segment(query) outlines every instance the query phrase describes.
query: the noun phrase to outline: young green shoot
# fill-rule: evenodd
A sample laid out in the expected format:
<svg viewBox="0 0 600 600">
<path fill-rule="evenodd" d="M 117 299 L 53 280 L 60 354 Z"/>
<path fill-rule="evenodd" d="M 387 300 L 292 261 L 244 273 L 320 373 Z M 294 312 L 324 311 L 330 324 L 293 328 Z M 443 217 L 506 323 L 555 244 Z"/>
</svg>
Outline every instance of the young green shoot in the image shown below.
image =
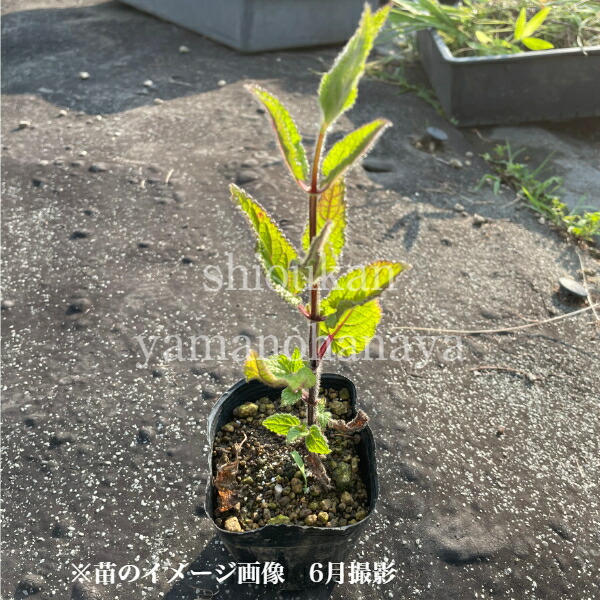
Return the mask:
<svg viewBox="0 0 600 600">
<path fill-rule="evenodd" d="M 292 450 L 290 453 L 293 459 L 302 475 L 304 482 L 304 488 L 303 490 L 305 494 L 309 492 L 308 481 L 304 462 L 300 454 L 296 450 Z"/>
</svg>

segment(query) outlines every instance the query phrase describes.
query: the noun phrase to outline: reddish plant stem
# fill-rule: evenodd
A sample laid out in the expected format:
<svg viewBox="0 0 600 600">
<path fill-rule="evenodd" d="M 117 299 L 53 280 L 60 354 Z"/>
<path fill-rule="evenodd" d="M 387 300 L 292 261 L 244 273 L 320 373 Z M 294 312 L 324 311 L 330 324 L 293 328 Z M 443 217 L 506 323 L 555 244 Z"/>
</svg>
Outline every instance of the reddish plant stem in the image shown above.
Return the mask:
<svg viewBox="0 0 600 600">
<path fill-rule="evenodd" d="M 320 361 L 318 353 L 318 334 L 319 302 L 320 292 L 318 282 L 312 285 L 310 297 L 309 351 L 311 369 L 317 378 L 316 385 L 309 390 L 307 402 L 307 423 L 309 427 L 316 423 L 316 408 L 318 401 L 318 393 L 320 385 Z M 311 175 L 311 184 L 309 192 L 309 237 L 310 243 L 317 234 L 317 218 L 318 184 L 319 166 L 325 138 L 326 128 L 321 126 L 315 147 Z"/>
</svg>

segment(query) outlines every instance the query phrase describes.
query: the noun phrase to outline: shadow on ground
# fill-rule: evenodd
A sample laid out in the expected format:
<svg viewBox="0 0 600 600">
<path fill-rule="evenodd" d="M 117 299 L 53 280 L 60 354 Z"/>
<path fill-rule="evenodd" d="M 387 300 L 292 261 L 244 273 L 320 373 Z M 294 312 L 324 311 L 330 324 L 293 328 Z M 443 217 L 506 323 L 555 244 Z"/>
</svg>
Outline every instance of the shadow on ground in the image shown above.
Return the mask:
<svg viewBox="0 0 600 600">
<path fill-rule="evenodd" d="M 245 56 L 201 36 L 116 2 L 107 2 L 101 4 L 72 8 L 25 10 L 4 14 L 2 20 L 2 85 L 4 94 L 35 94 L 60 107 L 83 111 L 89 114 L 111 114 L 152 104 L 156 98 L 166 100 L 203 93 L 217 88 L 220 80 L 232 83 L 243 77 L 246 65 L 254 78 L 278 77 L 285 74 L 282 68 L 278 69 L 272 55 Z M 315 55 L 303 52 L 303 61 L 305 68 L 320 69 Z M 286 85 L 290 91 L 297 91 L 293 77 L 286 77 Z M 185 55 L 178 51 L 182 44 L 191 49 Z M 80 72 L 89 73 L 89 79 L 81 79 Z M 143 85 L 146 80 L 151 80 L 153 84 L 150 88 Z"/>
</svg>

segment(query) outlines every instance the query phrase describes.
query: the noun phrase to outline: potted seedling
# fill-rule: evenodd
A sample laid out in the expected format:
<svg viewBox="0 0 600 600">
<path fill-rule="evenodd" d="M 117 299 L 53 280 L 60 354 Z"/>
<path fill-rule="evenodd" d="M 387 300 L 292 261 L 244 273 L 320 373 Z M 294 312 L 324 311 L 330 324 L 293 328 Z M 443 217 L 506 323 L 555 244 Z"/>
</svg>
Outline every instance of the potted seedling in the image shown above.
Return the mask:
<svg viewBox="0 0 600 600">
<path fill-rule="evenodd" d="M 444 110 L 461 126 L 562 119 L 600 115 L 600 2 L 585 0 L 504 0 L 497 2 L 482 0 L 464 0 L 456 6 L 439 5 L 435 0 L 394 0 L 391 24 L 402 36 L 416 31 L 418 49 L 422 64 Z"/>
<path fill-rule="evenodd" d="M 241 381 L 220 398 L 209 417 L 210 477 L 206 500 L 207 512 L 225 544 L 239 561 L 279 561 L 288 569 L 288 581 L 302 586 L 302 571 L 313 563 L 341 562 L 367 523 L 377 501 L 378 489 L 373 439 L 366 414 L 355 406 L 356 394 L 353 382 L 339 375 L 321 374 L 323 359 L 330 353 L 346 357 L 362 352 L 373 337 L 382 314 L 378 298 L 408 266 L 401 263 L 382 260 L 344 272 L 325 293 L 322 282 L 337 273 L 346 238 L 345 173 L 365 155 L 390 123 L 379 118 L 356 129 L 326 150 L 326 136 L 337 119 L 354 104 L 368 54 L 388 14 L 388 6 L 373 14 L 367 4 L 358 28 L 329 71 L 323 76 L 319 89 L 321 122 L 310 162 L 292 116 L 277 98 L 257 85 L 248 87 L 269 116 L 288 170 L 307 200 L 308 218 L 299 252 L 258 202 L 236 185 L 231 186 L 232 201 L 242 210 L 257 238 L 256 252 L 270 283 L 307 323 L 308 341 L 304 352 L 297 347 L 288 355 L 260 356 L 252 351 L 245 362 L 246 381 Z"/>
<path fill-rule="evenodd" d="M 365 0 L 168 0 L 121 0 L 128 4 L 169 21 L 185 27 L 243 52 L 252 52 L 340 43 L 348 39 L 356 27 Z M 373 7 L 377 6 L 377 0 L 367 0 Z"/>
</svg>

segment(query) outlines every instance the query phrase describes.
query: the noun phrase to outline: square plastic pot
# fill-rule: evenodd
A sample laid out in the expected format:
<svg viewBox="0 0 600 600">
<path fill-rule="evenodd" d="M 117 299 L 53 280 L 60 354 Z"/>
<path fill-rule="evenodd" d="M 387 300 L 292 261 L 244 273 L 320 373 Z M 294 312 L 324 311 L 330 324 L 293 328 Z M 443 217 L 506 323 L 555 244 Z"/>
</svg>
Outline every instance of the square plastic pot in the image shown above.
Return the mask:
<svg viewBox="0 0 600 600">
<path fill-rule="evenodd" d="M 526 52 L 520 54 L 476 57 L 454 57 L 440 36 L 433 30 L 424 30 L 417 33 L 417 40 L 421 61 L 431 84 L 446 113 L 457 121 L 459 126 L 488 125 L 549 120 L 563 120 L 581 117 L 600 116 L 600 46 L 589 47 L 584 50 L 576 48 Z"/>
<path fill-rule="evenodd" d="M 328 562 L 339 563 L 345 560 L 370 522 L 379 494 L 379 482 L 377 473 L 374 438 L 368 426 L 360 432 L 361 440 L 357 447 L 360 460 L 360 473 L 368 493 L 369 514 L 362 521 L 342 527 L 312 527 L 296 525 L 266 525 L 255 530 L 239 533 L 226 531 L 217 526 L 213 517 L 216 506 L 216 491 L 212 482 L 212 450 L 208 456 L 209 478 L 206 491 L 205 508 L 218 536 L 238 563 L 266 562 L 271 561 L 283 564 L 285 571 L 285 582 L 279 589 L 302 589 L 316 584 L 311 581 L 309 571 L 312 564 L 320 563 L 326 567 Z M 233 409 L 243 403 L 265 397 L 275 400 L 279 398 L 281 390 L 268 387 L 254 380 L 249 382 L 240 381 L 223 395 L 214 406 L 208 420 L 208 437 L 209 449 L 213 447 L 215 435 L 222 426 L 231 421 Z M 322 374 L 322 386 L 339 390 L 346 387 L 350 393 L 350 403 L 355 413 L 356 391 L 352 381 L 340 375 Z"/>
<path fill-rule="evenodd" d="M 366 0 L 120 0 L 127 4 L 206 36 L 240 51 L 248 53 L 296 47 L 305 47 L 340 43 L 350 39 L 358 23 Z M 378 6 L 377 0 L 367 0 L 374 9 Z"/>
</svg>

